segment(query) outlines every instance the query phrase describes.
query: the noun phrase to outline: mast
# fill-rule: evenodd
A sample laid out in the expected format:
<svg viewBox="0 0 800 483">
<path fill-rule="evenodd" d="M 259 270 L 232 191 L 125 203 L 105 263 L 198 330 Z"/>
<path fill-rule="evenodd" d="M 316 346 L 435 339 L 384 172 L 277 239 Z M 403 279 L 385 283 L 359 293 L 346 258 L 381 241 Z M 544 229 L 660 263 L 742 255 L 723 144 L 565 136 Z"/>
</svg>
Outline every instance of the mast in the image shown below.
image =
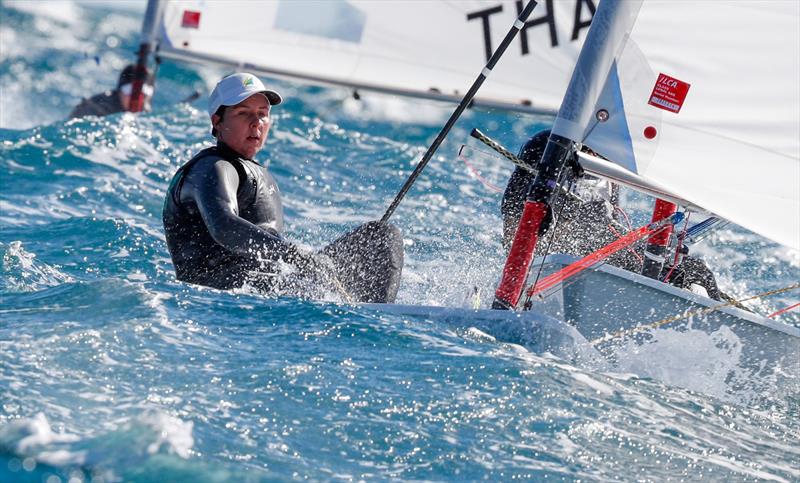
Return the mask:
<svg viewBox="0 0 800 483">
<path fill-rule="evenodd" d="M 492 307 L 496 309 L 515 309 L 523 290 L 528 269 L 533 258 L 538 238 L 547 227 L 548 221 L 551 217 L 551 200 L 556 188 L 567 172 L 564 168 L 568 165 L 573 173 L 578 171 L 575 155 L 578 150 L 577 142 L 582 142 L 593 124 L 608 121 L 608 111 L 594 109 L 615 56 L 627 40 L 642 2 L 619 0 L 603 0 L 596 12 L 564 97 L 543 155 L 538 174 L 530 186 L 520 221 L 497 289 Z"/>
<path fill-rule="evenodd" d="M 147 66 L 148 66 L 150 54 L 156 50 L 158 31 L 161 25 L 162 0 L 149 0 L 143 22 L 140 45 L 137 55 L 137 62 L 135 67 L 129 111 L 134 112 L 141 112 L 144 108 L 145 97 L 143 91 L 143 86 L 148 80 L 149 76 Z"/>
</svg>

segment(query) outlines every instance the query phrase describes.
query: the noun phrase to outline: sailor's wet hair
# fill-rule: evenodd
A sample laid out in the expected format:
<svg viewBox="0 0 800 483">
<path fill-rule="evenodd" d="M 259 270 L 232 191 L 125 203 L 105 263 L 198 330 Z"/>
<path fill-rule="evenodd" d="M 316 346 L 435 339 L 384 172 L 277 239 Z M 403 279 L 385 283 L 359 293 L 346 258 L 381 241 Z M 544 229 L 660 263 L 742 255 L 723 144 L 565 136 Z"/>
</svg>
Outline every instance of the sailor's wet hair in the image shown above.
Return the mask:
<svg viewBox="0 0 800 483">
<path fill-rule="evenodd" d="M 223 120 L 225 111 L 228 106 L 222 105 L 217 109 L 217 110 L 214 115 L 219 116 L 221 122 Z M 211 134 L 215 139 L 217 135 L 217 131 L 216 128 L 212 126 Z"/>
</svg>

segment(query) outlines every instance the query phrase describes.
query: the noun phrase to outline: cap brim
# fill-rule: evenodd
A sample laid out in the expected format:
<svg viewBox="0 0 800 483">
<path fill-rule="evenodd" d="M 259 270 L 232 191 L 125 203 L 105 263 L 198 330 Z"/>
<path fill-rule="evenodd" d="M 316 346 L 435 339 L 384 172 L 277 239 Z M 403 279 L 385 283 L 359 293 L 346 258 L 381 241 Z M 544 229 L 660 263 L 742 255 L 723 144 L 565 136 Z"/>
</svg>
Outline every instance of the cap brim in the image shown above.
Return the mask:
<svg viewBox="0 0 800 483">
<path fill-rule="evenodd" d="M 220 104 L 227 106 L 233 106 L 238 104 L 251 97 L 256 94 L 263 94 L 267 99 L 272 106 L 280 104 L 282 101 L 282 97 L 276 91 L 270 90 L 265 90 L 261 91 L 249 92 L 244 92 L 228 102 Z"/>
<path fill-rule="evenodd" d="M 281 95 L 277 92 L 272 90 L 264 90 L 266 91 L 261 91 L 267 98 L 271 105 L 277 105 L 281 103 L 282 99 Z"/>
</svg>

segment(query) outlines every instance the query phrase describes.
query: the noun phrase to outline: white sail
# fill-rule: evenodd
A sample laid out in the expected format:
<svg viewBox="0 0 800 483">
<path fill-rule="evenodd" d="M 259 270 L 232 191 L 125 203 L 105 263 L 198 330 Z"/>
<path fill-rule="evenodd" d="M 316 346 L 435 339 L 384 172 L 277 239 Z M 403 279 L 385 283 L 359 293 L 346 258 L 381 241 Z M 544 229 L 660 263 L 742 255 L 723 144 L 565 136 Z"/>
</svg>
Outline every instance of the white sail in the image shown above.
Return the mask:
<svg viewBox="0 0 800 483">
<path fill-rule="evenodd" d="M 571 127 L 560 118 L 555 132 L 583 142 L 629 171 L 637 186 L 705 209 L 788 246 L 800 249 L 800 2 L 785 0 L 704 0 L 694 1 L 646 0 L 634 24 L 622 30 L 621 44 L 608 53 L 608 70 L 597 79 L 584 79 L 591 108 L 581 113 Z M 417 96 L 461 98 L 524 4 L 513 0 L 424 0 L 416 1 L 308 0 L 248 1 L 173 0 L 163 3 L 160 54 L 310 80 Z M 594 10 L 592 0 L 557 0 L 540 4 L 479 92 L 475 103 L 555 112 L 560 105 Z M 592 123 L 598 109 L 609 111 L 608 122 Z M 660 94 L 653 96 L 659 75 L 668 83 Z M 639 2 L 620 2 L 630 12 Z M 684 96 L 678 107 L 673 96 Z"/>
<path fill-rule="evenodd" d="M 526 2 L 513 0 L 426 0 L 422 1 L 394 0 L 287 0 L 265 1 L 241 0 L 212 1 L 204 0 L 175 0 L 164 3 L 161 55 L 246 67 L 252 70 L 310 80 L 424 97 L 461 98 L 513 23 Z M 557 111 L 594 10 L 593 0 L 560 0 L 553 2 L 541 1 L 477 95 L 476 103 L 551 112 Z"/>
<path fill-rule="evenodd" d="M 800 2 L 780 1 L 747 2 L 720 0 L 685 2 L 647 0 L 642 6 L 635 24 L 630 29 L 630 37 L 607 66 L 605 79 L 594 80 L 591 116 L 582 116 L 579 127 L 556 121 L 556 132 L 589 145 L 592 149 L 630 171 L 640 184 L 655 186 L 787 246 L 800 250 L 800 57 Z M 595 114 L 602 110 L 609 112 L 606 122 L 597 121 Z"/>
</svg>

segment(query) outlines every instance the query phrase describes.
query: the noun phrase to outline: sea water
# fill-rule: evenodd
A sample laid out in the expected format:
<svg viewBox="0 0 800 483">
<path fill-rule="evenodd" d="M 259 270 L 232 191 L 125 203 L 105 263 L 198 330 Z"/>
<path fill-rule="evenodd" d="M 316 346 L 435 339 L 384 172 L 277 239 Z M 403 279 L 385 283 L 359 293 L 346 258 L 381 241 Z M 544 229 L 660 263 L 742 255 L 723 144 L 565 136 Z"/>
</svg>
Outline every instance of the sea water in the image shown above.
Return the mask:
<svg viewBox="0 0 800 483">
<path fill-rule="evenodd" d="M 99 481 L 450 480 L 747 480 L 798 481 L 800 475 L 800 391 L 797 384 L 755 394 L 730 388 L 741 369 L 728 335 L 660 331 L 656 346 L 619 348 L 616 365 L 555 355 L 500 331 L 423 316 L 399 316 L 335 300 L 313 301 L 207 289 L 176 282 L 159 220 L 165 189 L 176 168 L 211 141 L 204 98 L 190 105 L 178 103 L 196 89 L 206 93 L 226 71 L 207 66 L 162 63 L 152 113 L 65 121 L 80 98 L 113 86 L 119 69 L 132 60 L 144 7 L 140 3 L 2 2 L 0 10 L 0 481 L 61 482 Z M 365 95 L 357 102 L 346 89 L 327 89 L 268 79 L 287 99 L 273 114 L 275 122 L 261 160 L 268 164 L 283 193 L 288 238 L 307 248 L 318 248 L 365 221 L 379 218 L 451 111 L 451 105 Z M 551 118 L 474 110 L 465 114 L 392 218 L 404 236 L 406 259 L 398 302 L 417 305 L 471 307 L 477 286 L 482 308 L 488 306 L 504 260 L 500 239 L 500 192 L 513 167 L 475 147 L 463 160 L 456 154 L 474 126 L 516 150 L 526 137 L 550 125 Z M 730 224 L 693 248 L 715 271 L 722 289 L 737 298 L 788 286 L 800 279 L 800 255 Z M 796 291 L 749 303 L 751 309 L 767 315 L 797 301 Z M 648 221 L 649 200 L 626 194 L 626 209 L 636 225 Z M 776 318 L 800 326 L 796 310 Z"/>
</svg>

